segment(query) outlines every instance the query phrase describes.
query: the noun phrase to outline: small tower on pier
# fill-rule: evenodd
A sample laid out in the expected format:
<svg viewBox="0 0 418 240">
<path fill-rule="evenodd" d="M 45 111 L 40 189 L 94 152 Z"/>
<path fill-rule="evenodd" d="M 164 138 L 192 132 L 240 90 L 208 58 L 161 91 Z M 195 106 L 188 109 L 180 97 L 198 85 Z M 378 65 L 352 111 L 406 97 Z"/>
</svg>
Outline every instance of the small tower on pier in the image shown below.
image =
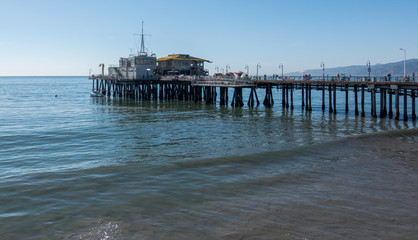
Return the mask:
<svg viewBox="0 0 418 240">
<path fill-rule="evenodd" d="M 152 54 L 149 56 L 145 48 L 144 39 L 143 21 L 142 20 L 141 42 L 141 47 L 139 52 L 135 55 L 131 56 L 127 58 L 120 58 L 119 62 L 119 66 L 112 66 L 108 68 L 108 73 L 110 78 L 130 80 L 139 80 L 152 79 L 154 76 L 154 71 L 156 68 L 157 63 L 155 54 Z"/>
</svg>

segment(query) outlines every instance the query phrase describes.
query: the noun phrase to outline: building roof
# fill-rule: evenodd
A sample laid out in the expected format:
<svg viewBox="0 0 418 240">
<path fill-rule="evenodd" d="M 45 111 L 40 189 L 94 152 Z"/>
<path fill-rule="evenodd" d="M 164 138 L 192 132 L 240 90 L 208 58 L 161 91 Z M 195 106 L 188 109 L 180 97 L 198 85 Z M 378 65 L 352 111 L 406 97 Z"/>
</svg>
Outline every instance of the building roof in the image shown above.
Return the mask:
<svg viewBox="0 0 418 240">
<path fill-rule="evenodd" d="M 199 58 L 194 57 L 187 54 L 171 54 L 166 57 L 158 58 L 157 61 L 167 61 L 171 60 L 184 61 L 190 61 L 205 62 L 209 62 L 211 61 Z"/>
</svg>

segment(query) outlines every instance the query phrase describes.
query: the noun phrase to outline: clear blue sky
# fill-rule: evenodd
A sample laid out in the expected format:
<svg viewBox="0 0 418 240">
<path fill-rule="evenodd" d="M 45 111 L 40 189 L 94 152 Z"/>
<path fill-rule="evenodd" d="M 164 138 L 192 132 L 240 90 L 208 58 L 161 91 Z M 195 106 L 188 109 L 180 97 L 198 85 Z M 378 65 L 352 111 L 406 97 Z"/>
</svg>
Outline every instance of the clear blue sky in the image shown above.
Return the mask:
<svg viewBox="0 0 418 240">
<path fill-rule="evenodd" d="M 135 49 L 134 33 L 140 33 L 142 19 L 145 23 L 145 32 L 151 36 L 146 37 L 146 47 L 160 57 L 173 53 L 187 53 L 193 56 L 207 59 L 214 62 L 205 66 L 213 73 L 216 65 L 223 69 L 228 63 L 233 71 L 243 70 L 247 63 L 250 68 L 250 73 L 254 74 L 257 63 L 261 64 L 260 74 L 271 74 L 280 72 L 278 66 L 281 62 L 284 66 L 284 72 L 300 71 L 318 68 L 323 60 L 327 68 L 351 65 L 365 65 L 368 59 L 372 64 L 403 61 L 403 52 L 398 49 L 401 47 L 407 49 L 407 59 L 418 57 L 418 0 L 412 0 L 355 0 L 345 1 L 325 0 L 321 1 L 303 0 L 286 1 L 276 0 L 240 1 L 236 0 L 208 1 L 163 0 L 155 1 L 127 0 L 30 0 L 0 0 L 2 11 L 0 15 L 0 76 L 27 75 L 88 75 L 89 69 L 93 69 L 94 73 L 99 73 L 98 64 L 117 64 L 119 58 L 128 56 L 131 48 Z"/>
</svg>

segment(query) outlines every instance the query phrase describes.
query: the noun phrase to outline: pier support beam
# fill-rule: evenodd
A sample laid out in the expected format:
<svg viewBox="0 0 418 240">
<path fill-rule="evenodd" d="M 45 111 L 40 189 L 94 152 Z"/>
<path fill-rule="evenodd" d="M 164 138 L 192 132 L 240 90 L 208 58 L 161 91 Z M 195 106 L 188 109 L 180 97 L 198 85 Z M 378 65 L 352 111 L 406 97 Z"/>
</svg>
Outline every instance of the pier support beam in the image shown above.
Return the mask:
<svg viewBox="0 0 418 240">
<path fill-rule="evenodd" d="M 224 106 L 228 104 L 228 88 L 226 87 L 220 87 L 220 105 Z"/>
<path fill-rule="evenodd" d="M 334 84 L 333 87 L 333 93 L 334 91 L 333 98 L 333 109 L 334 107 L 333 112 L 335 114 L 337 113 L 336 104 L 336 92 L 337 84 Z"/>
<path fill-rule="evenodd" d="M 108 91 L 107 89 L 107 94 L 110 98 L 111 94 L 111 81 L 110 80 L 106 80 Z"/>
<path fill-rule="evenodd" d="M 329 97 L 329 113 L 333 113 L 332 102 L 332 86 L 330 83 L 328 87 Z"/>
<path fill-rule="evenodd" d="M 248 106 L 250 107 L 254 107 L 255 103 L 253 102 L 255 102 L 254 97 L 255 97 L 257 104 L 258 107 L 260 103 L 259 102 L 258 97 L 254 86 L 253 88 L 252 86 L 248 102 L 247 103 Z"/>
<path fill-rule="evenodd" d="M 309 93 L 308 102 L 308 109 L 306 110 L 311 111 L 312 111 L 312 84 L 308 84 L 308 95 Z"/>
<path fill-rule="evenodd" d="M 337 88 L 345 92 L 345 112 L 349 113 L 349 108 L 353 107 L 349 105 L 349 91 L 354 90 L 354 111 L 356 116 L 360 114 L 359 109 L 359 93 L 361 90 L 361 116 L 365 116 L 365 88 L 371 94 L 370 99 L 371 116 L 376 118 L 378 112 L 380 118 L 395 116 L 396 121 L 400 119 L 400 105 L 402 100 L 403 104 L 403 120 L 407 121 L 409 117 L 416 121 L 416 91 L 414 84 L 400 83 L 393 83 L 389 86 L 384 84 L 369 82 L 341 82 L 335 81 L 323 83 L 301 81 L 300 83 L 287 81 L 263 82 L 258 82 L 256 86 L 251 87 L 247 85 L 235 85 L 232 106 L 239 107 L 243 107 L 243 88 L 250 87 L 250 91 L 249 98 L 247 103 L 250 108 L 260 104 L 256 91 L 257 87 L 266 88 L 266 93 L 263 104 L 267 107 L 272 107 L 274 103 L 272 89 L 275 87 L 282 89 L 282 104 L 284 109 L 294 108 L 293 90 L 295 86 L 302 91 L 302 110 L 312 111 L 312 89 L 322 91 L 322 110 L 324 111 L 326 107 L 326 88 L 328 87 L 329 112 L 336 114 L 337 110 Z M 92 90 L 96 90 L 107 96 L 130 98 L 137 100 L 161 101 L 166 100 L 201 101 L 203 93 L 203 98 L 206 104 L 215 104 L 217 96 L 217 87 L 204 82 L 204 87 L 198 85 L 200 82 L 156 80 L 146 80 L 110 79 L 94 78 L 92 81 Z M 228 105 L 228 85 L 224 85 L 223 87 L 219 87 L 220 95 L 220 105 Z M 408 106 L 408 96 L 411 96 L 411 102 Z M 411 115 L 408 116 L 408 108 L 411 107 Z M 404 96 L 404 99 L 399 99 L 399 95 Z M 392 101 L 395 102 L 393 107 Z"/>
<path fill-rule="evenodd" d="M 304 97 L 304 85 L 302 82 L 301 87 L 301 89 L 302 93 L 301 91 L 302 97 L 301 95 L 302 100 L 301 98 L 302 102 L 301 105 L 302 103 L 302 110 L 303 110 L 305 106 Z"/>
<path fill-rule="evenodd" d="M 266 87 L 266 93 L 265 98 L 263 102 L 264 105 L 269 108 L 270 107 L 272 107 L 274 103 L 272 91 L 272 86 L 271 84 L 267 84 Z"/>
<path fill-rule="evenodd" d="M 291 104 L 290 108 L 293 110 L 294 109 L 293 100 L 293 84 L 290 84 L 290 98 Z"/>
<path fill-rule="evenodd" d="M 389 109 L 389 118 L 392 118 L 393 117 L 392 104 L 392 98 L 393 92 L 392 94 L 392 89 L 389 89 L 388 96 L 389 94 L 389 107 L 388 105 Z"/>
<path fill-rule="evenodd" d="M 325 111 L 325 84 L 322 84 L 322 111 Z"/>
<path fill-rule="evenodd" d="M 286 88 L 285 87 L 286 91 L 286 94 L 285 92 L 286 97 L 286 101 L 285 106 L 288 110 L 289 106 L 289 85 L 287 84 L 285 84 Z"/>
<path fill-rule="evenodd" d="M 386 115 L 386 89 L 382 88 L 380 88 L 380 118 L 384 118 Z"/>
<path fill-rule="evenodd" d="M 371 89 L 372 103 L 372 116 L 375 118 L 377 118 L 377 111 L 376 107 L 377 109 L 376 98 L 376 90 L 374 86 L 373 87 L 372 91 Z"/>
<path fill-rule="evenodd" d="M 216 87 L 207 86 L 204 91 L 205 101 L 206 104 L 215 104 L 216 102 L 217 93 L 216 91 Z"/>
<path fill-rule="evenodd" d="M 416 119 L 415 104 L 415 90 L 412 89 L 411 92 L 412 108 L 412 120 L 415 121 Z"/>
<path fill-rule="evenodd" d="M 361 116 L 364 117 L 365 115 L 365 107 L 364 109 L 365 103 L 365 88 L 363 84 L 361 87 Z"/>
<path fill-rule="evenodd" d="M 399 91 L 396 87 L 395 92 L 395 120 L 399 120 L 400 115 L 399 106 Z"/>
<path fill-rule="evenodd" d="M 347 84 L 345 86 L 346 93 L 345 91 L 345 113 L 348 113 L 349 109 L 348 100 L 349 94 L 348 96 L 349 92 L 349 88 Z"/>
<path fill-rule="evenodd" d="M 231 106 L 237 107 L 241 107 L 244 106 L 242 94 L 242 88 L 240 87 L 234 87 L 234 92 L 232 101 Z"/>
<path fill-rule="evenodd" d="M 282 83 L 284 84 L 280 84 L 282 85 L 282 107 L 285 108 L 286 104 L 286 86 L 287 88 L 286 84 Z"/>
<path fill-rule="evenodd" d="M 404 89 L 404 121 L 407 121 L 408 120 L 407 107 L 407 95 L 408 89 Z"/>
<path fill-rule="evenodd" d="M 387 93 L 388 89 L 384 89 L 384 95 L 383 97 L 384 107 L 383 109 L 385 118 L 387 115 Z"/>
<path fill-rule="evenodd" d="M 354 87 L 354 92 L 355 108 L 355 116 L 358 116 L 359 115 L 358 104 L 358 87 L 356 84 Z"/>
<path fill-rule="evenodd" d="M 308 111 L 309 111 L 309 88 L 310 84 L 305 84 L 305 110 Z"/>
</svg>

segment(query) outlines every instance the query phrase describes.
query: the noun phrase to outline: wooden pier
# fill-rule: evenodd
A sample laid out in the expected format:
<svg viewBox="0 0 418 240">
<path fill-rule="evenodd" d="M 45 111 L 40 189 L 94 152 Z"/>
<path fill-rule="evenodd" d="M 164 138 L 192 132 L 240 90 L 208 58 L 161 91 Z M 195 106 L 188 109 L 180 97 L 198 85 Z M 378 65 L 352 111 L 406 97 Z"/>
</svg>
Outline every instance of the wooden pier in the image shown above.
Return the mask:
<svg viewBox="0 0 418 240">
<path fill-rule="evenodd" d="M 294 101 L 299 100 L 304 111 L 312 111 L 312 90 L 321 91 L 322 111 L 337 114 L 337 92 L 345 96 L 345 112 L 347 113 L 353 107 L 355 115 L 366 116 L 365 109 L 366 97 L 370 98 L 370 116 L 383 118 L 387 117 L 407 121 L 410 117 L 414 122 L 416 118 L 415 108 L 418 91 L 418 82 L 384 81 L 364 81 L 367 77 L 348 78 L 343 81 L 334 78 L 329 81 L 325 80 L 321 77 L 311 77 L 319 80 L 309 80 L 293 78 L 278 79 L 260 80 L 202 77 L 165 77 L 141 80 L 114 79 L 98 76 L 89 77 L 93 82 L 92 89 L 108 96 L 141 100 L 157 100 L 164 101 L 180 100 L 197 102 L 203 101 L 207 104 L 216 104 L 219 91 L 219 105 L 225 105 L 229 104 L 228 88 L 232 88 L 231 106 L 238 107 L 244 107 L 243 91 L 244 87 L 250 89 L 247 105 L 251 107 L 261 105 L 256 91 L 265 91 L 263 103 L 265 107 L 274 107 L 273 88 L 281 89 L 281 98 L 282 107 L 288 109 L 294 109 Z M 295 91 L 301 91 L 301 99 L 294 99 Z M 400 108 L 400 98 L 403 98 L 403 116 L 401 117 Z M 408 98 L 411 102 L 410 114 L 408 114 Z M 349 101 L 349 94 L 353 94 L 354 100 Z"/>
</svg>

